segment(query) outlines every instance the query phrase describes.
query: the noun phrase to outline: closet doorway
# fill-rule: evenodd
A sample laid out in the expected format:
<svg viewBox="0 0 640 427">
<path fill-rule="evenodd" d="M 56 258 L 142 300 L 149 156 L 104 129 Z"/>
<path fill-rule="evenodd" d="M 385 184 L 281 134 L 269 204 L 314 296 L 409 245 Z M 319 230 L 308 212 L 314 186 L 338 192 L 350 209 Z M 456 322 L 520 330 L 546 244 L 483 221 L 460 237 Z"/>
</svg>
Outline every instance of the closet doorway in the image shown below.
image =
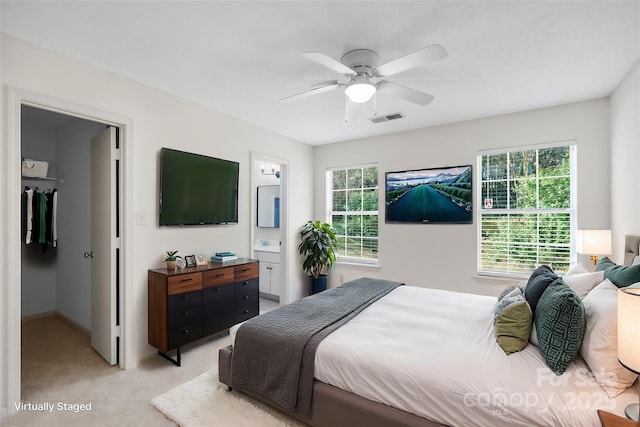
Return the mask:
<svg viewBox="0 0 640 427">
<path fill-rule="evenodd" d="M 21 156 L 23 160 L 22 184 L 24 189 L 53 198 L 55 192 L 56 206 L 51 203 L 44 225 L 45 240 L 37 239 L 27 243 L 26 201 L 29 197 L 23 196 L 21 246 L 21 311 L 23 322 L 42 321 L 53 317 L 52 322 L 63 323 L 90 336 L 88 343 L 106 362 L 105 366 L 119 364 L 119 310 L 122 256 L 120 249 L 122 177 L 119 156 L 119 129 L 107 124 L 26 105 L 21 105 Z M 46 171 L 28 171 L 34 165 L 46 164 Z M 23 342 L 23 352 L 37 350 Z M 24 332 L 30 329 L 23 326 L 23 341 L 27 339 Z"/>
</svg>

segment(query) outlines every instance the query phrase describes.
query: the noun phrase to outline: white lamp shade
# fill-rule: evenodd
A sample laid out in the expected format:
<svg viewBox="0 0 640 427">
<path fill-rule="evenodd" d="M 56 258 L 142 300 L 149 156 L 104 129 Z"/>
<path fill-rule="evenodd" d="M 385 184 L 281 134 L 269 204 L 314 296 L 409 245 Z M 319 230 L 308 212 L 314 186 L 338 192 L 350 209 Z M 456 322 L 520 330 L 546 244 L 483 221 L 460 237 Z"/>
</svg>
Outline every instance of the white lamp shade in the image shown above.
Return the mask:
<svg viewBox="0 0 640 427">
<path fill-rule="evenodd" d="M 362 78 L 357 78 L 345 88 L 345 94 L 352 102 L 357 103 L 363 103 L 368 101 L 374 95 L 376 91 L 376 87 L 370 82 L 366 79 Z"/>
<path fill-rule="evenodd" d="M 612 253 L 611 232 L 610 230 L 578 230 L 577 252 L 589 255 L 608 255 Z"/>
<path fill-rule="evenodd" d="M 621 364 L 635 373 L 640 374 L 640 288 L 623 288 L 618 291 L 618 358 Z"/>
</svg>

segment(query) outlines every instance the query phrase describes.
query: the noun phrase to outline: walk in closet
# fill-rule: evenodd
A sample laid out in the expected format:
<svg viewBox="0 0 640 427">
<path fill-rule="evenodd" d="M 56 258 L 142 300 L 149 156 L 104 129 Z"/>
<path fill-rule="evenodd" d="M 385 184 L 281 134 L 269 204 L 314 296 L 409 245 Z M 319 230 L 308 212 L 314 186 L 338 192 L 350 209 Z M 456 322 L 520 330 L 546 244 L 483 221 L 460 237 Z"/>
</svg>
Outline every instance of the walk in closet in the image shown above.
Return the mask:
<svg viewBox="0 0 640 427">
<path fill-rule="evenodd" d="M 106 127 L 102 124 L 24 105 L 21 112 L 21 154 L 23 158 L 22 196 L 21 269 L 21 307 L 23 320 L 46 316 L 57 315 L 90 335 L 91 328 L 91 261 L 83 255 L 91 250 L 91 139 Z M 36 171 L 43 166 L 39 162 L 43 162 L 47 172 Z M 27 202 L 31 207 L 31 214 L 28 219 Z"/>
</svg>

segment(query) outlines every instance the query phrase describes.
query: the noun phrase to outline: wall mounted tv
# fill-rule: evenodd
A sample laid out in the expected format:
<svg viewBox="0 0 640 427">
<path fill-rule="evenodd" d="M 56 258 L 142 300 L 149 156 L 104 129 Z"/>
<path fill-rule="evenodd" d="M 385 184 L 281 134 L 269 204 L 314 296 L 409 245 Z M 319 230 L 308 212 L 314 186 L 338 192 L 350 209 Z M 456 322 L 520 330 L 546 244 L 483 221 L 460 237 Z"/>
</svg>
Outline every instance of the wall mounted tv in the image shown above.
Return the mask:
<svg viewBox="0 0 640 427">
<path fill-rule="evenodd" d="M 165 148 L 161 148 L 160 178 L 159 217 L 159 226 L 180 225 L 233 224 L 238 223 L 238 191 L 239 163 L 222 159 Z"/>
<path fill-rule="evenodd" d="M 434 168 L 386 173 L 385 187 L 386 223 L 409 223 L 432 224 L 445 223 L 468 224 L 472 223 L 472 170 L 471 165 Z"/>
</svg>

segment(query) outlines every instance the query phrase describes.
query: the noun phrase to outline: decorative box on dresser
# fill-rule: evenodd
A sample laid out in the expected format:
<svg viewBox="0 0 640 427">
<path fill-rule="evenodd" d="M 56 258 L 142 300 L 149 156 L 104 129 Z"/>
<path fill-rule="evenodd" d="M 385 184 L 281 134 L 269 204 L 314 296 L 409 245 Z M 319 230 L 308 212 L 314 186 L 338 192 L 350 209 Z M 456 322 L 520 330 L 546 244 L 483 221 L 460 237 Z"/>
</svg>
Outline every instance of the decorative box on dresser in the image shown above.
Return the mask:
<svg viewBox="0 0 640 427">
<path fill-rule="evenodd" d="M 257 260 L 249 259 L 239 259 L 222 263 L 211 262 L 207 265 L 171 270 L 164 268 L 148 270 L 148 343 L 158 348 L 158 354 L 180 367 L 180 346 L 225 330 L 233 325 L 244 321 L 259 314 L 259 264 Z M 176 359 L 171 358 L 166 352 L 176 349 Z"/>
</svg>

